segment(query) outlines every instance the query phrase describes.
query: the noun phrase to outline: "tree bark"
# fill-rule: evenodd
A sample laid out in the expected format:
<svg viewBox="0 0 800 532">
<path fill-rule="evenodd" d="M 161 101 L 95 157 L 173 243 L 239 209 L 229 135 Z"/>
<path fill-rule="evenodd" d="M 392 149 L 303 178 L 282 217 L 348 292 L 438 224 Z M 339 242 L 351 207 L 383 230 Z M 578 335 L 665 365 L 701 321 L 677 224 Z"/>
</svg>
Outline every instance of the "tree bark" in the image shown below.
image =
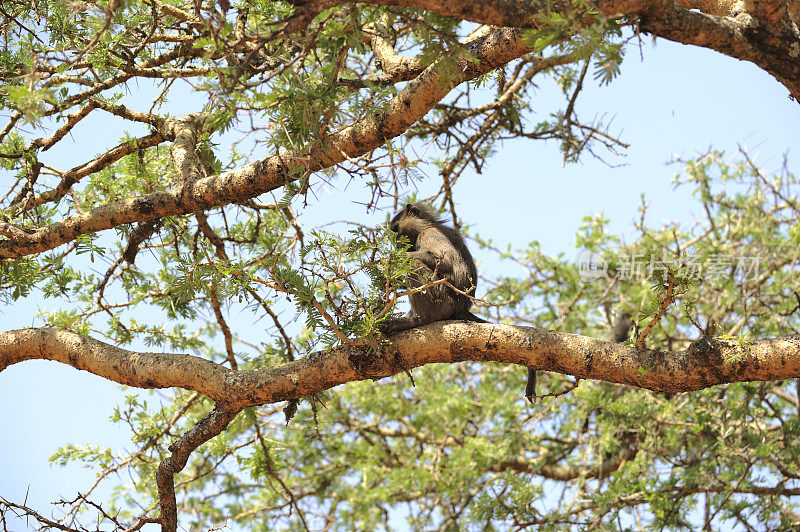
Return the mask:
<svg viewBox="0 0 800 532">
<path fill-rule="evenodd" d="M 385 107 L 339 131 L 325 136 L 314 145 L 280 152 L 237 169 L 201 179 L 187 181 L 172 190 L 157 192 L 104 205 L 87 212 L 70 216 L 60 222 L 31 231 L 0 222 L 0 233 L 7 237 L 0 241 L 0 258 L 16 258 L 48 250 L 73 240 L 82 234 L 93 233 L 120 225 L 195 212 L 233 203 L 241 203 L 313 172 L 365 154 L 404 132 L 431 109 L 457 85 L 491 71 L 529 51 L 517 29 L 500 28 L 466 43 L 470 53 L 439 58 L 393 97 Z M 187 121 L 178 119 L 175 126 L 161 128 L 175 138 Z M 180 152 L 181 164 L 186 165 L 187 151 L 178 147 L 173 152 Z M 177 141 L 188 142 L 184 137 L 178 136 Z"/>
<path fill-rule="evenodd" d="M 309 396 L 348 382 L 386 377 L 428 364 L 467 361 L 511 363 L 569 375 L 582 379 L 604 380 L 658 391 L 681 392 L 697 390 L 720 384 L 744 381 L 769 381 L 800 377 L 800 335 L 742 343 L 703 338 L 682 351 L 639 350 L 628 346 L 589 337 L 528 327 L 460 322 L 438 322 L 392 336 L 395 349 L 369 354 L 366 348 L 344 346 L 325 352 L 317 352 L 299 360 L 260 370 L 237 371 L 192 355 L 163 353 L 139 353 L 119 348 L 82 335 L 49 328 L 33 328 L 0 333 L 0 371 L 13 364 L 32 359 L 54 360 L 125 385 L 141 388 L 178 387 L 203 393 L 221 407 L 231 410 Z"/>
</svg>

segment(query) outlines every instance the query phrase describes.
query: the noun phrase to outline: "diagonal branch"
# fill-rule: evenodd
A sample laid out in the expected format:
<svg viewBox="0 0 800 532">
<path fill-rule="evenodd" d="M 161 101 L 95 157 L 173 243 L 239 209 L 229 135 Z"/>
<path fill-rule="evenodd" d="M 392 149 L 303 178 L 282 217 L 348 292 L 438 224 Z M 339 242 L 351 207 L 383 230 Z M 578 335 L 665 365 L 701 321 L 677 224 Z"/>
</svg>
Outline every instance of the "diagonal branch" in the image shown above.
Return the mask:
<svg viewBox="0 0 800 532">
<path fill-rule="evenodd" d="M 104 168 L 126 156 L 141 150 L 155 146 L 167 140 L 161 133 L 155 132 L 142 137 L 121 143 L 95 158 L 64 173 L 61 181 L 55 188 L 31 197 L 19 196 L 6 211 L 12 214 L 18 214 L 49 202 L 56 202 L 66 195 L 77 182 L 84 177 Z"/>
<path fill-rule="evenodd" d="M 404 132 L 431 109 L 458 84 L 488 72 L 526 53 L 528 49 L 517 30 L 500 28 L 468 44 L 469 53 L 438 59 L 394 96 L 383 109 L 377 110 L 350 126 L 324 137 L 312 146 L 278 153 L 235 170 L 187 183 L 180 188 L 158 192 L 101 206 L 88 212 L 74 215 L 30 233 L 0 240 L 0 258 L 15 258 L 51 249 L 68 242 L 80 235 L 104 230 L 122 224 L 178 215 L 244 201 L 277 188 L 307 173 L 326 168 L 369 152 Z"/>
<path fill-rule="evenodd" d="M 202 128 L 203 113 L 197 113 L 164 122 L 160 129 L 165 137 L 174 139 L 171 151 L 172 160 L 177 174 L 177 182 L 181 184 L 187 184 L 195 181 L 203 176 L 196 152 L 198 136 Z"/>
<path fill-rule="evenodd" d="M 173 453 L 161 462 L 157 470 L 156 475 L 161 511 L 159 518 L 163 531 L 174 532 L 177 528 L 177 507 L 175 494 L 174 475 L 183 470 L 191 453 L 201 445 L 224 431 L 240 410 L 236 409 L 232 410 L 219 407 L 215 407 L 211 412 L 178 440 L 169 446 L 169 450 Z"/>
<path fill-rule="evenodd" d="M 337 132 L 326 135 L 309 146 L 278 153 L 232 171 L 186 183 L 181 187 L 108 204 L 28 233 L 13 233 L 0 240 L 0 258 L 15 258 L 51 249 L 75 239 L 79 235 L 105 230 L 117 225 L 182 214 L 244 201 L 277 188 L 301 176 L 365 154 L 404 132 L 438 103 L 455 85 L 488 72 L 528 52 L 519 30 L 500 27 L 468 43 L 469 54 L 456 53 L 437 60 L 399 91 L 385 107 Z M 710 48 L 734 57 L 754 62 L 786 85 L 794 96 L 800 99 L 800 64 L 795 57 L 800 44 L 797 34 L 775 28 L 760 28 L 739 20 L 693 12 L 667 0 L 600 0 L 596 5 L 605 16 L 641 15 L 641 29 L 674 41 Z M 432 2 L 426 0 L 376 1 L 369 3 L 420 8 L 481 23 L 535 27 L 535 16 L 545 7 L 506 0 L 484 2 L 447 0 Z M 565 12 L 575 9 L 571 2 L 558 0 L 548 3 L 549 9 Z M 307 2 L 303 5 L 309 9 L 321 2 Z M 326 5 L 342 3 L 325 0 Z"/>
<path fill-rule="evenodd" d="M 413 78 L 421 72 L 423 68 L 423 64 L 419 57 L 411 58 L 403 57 L 396 52 L 381 30 L 388 26 L 388 16 L 384 16 L 379 19 L 378 23 L 373 23 L 365 26 L 364 32 L 368 37 L 368 41 L 378 64 L 392 82 L 405 81 Z"/>
</svg>

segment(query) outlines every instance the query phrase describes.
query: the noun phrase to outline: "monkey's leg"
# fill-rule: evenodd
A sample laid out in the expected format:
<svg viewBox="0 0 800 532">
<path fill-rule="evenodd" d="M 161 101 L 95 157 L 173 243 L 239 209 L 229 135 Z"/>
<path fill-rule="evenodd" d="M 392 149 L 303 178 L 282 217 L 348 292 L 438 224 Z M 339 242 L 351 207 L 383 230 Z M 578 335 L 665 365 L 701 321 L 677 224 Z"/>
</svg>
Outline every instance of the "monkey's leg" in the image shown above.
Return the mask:
<svg viewBox="0 0 800 532">
<path fill-rule="evenodd" d="M 421 270 L 432 275 L 434 271 L 442 272 L 445 270 L 452 271 L 452 264 L 448 263 L 452 261 L 445 260 L 445 256 L 442 254 L 437 254 L 430 251 L 408 251 L 406 254 L 415 259 L 424 267 Z"/>
<path fill-rule="evenodd" d="M 388 336 L 405 330 L 420 326 L 430 322 L 422 319 L 416 315 L 399 318 L 391 318 L 384 321 L 380 326 L 380 330 L 383 334 Z"/>
</svg>

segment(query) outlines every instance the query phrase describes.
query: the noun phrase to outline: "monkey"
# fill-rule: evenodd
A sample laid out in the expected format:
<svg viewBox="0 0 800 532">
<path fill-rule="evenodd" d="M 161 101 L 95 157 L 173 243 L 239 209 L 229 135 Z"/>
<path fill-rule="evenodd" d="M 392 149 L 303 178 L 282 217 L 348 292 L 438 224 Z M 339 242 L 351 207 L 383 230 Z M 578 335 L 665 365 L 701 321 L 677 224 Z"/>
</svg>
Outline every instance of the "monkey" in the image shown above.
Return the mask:
<svg viewBox="0 0 800 532">
<path fill-rule="evenodd" d="M 446 283 L 435 285 L 410 295 L 411 313 L 406 317 L 387 320 L 382 327 L 384 334 L 391 334 L 437 321 L 450 320 L 463 320 L 484 323 L 489 323 L 469 312 L 476 289 L 477 268 L 460 232 L 456 229 L 448 226 L 434 214 L 430 208 L 420 203 L 409 203 L 392 218 L 388 228 L 398 237 L 398 246 L 408 245 L 407 254 L 414 259 L 414 271 L 410 275 L 406 285 L 412 289 L 440 279 L 446 279 Z"/>
<path fill-rule="evenodd" d="M 477 270 L 474 260 L 459 231 L 446 225 L 426 205 L 409 203 L 392 218 L 388 228 L 398 237 L 398 245 L 408 245 L 407 254 L 415 260 L 415 271 L 411 274 L 407 284 L 410 289 L 440 279 L 446 279 L 447 283 L 433 286 L 409 296 L 412 309 L 408 317 L 388 319 L 381 328 L 384 334 L 391 334 L 437 321 L 450 320 L 462 320 L 483 323 L 490 323 L 469 311 L 475 293 L 477 281 Z M 536 371 L 528 367 L 528 380 L 525 395 L 532 403 L 535 396 Z M 401 237 L 405 237 L 407 243 L 403 242 Z"/>
<path fill-rule="evenodd" d="M 612 330 L 612 341 L 619 343 L 626 341 L 633 324 L 631 320 L 631 314 L 627 311 L 622 311 L 617 317 Z"/>
</svg>

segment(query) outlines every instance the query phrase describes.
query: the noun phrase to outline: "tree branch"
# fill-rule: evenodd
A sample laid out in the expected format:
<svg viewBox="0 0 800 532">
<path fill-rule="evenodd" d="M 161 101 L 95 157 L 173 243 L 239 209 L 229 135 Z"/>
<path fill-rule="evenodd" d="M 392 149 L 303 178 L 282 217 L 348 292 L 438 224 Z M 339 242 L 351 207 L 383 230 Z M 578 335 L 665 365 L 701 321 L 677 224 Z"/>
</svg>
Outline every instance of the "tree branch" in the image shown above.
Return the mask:
<svg viewBox="0 0 800 532">
<path fill-rule="evenodd" d="M 674 41 L 712 49 L 732 57 L 752 62 L 772 75 L 785 86 L 796 100 L 800 101 L 800 42 L 799 21 L 780 15 L 788 12 L 783 5 L 780 10 L 772 9 L 769 2 L 750 2 L 731 0 L 683 0 L 677 3 L 670 0 L 599 0 L 594 4 L 605 17 L 641 16 L 640 30 Z M 531 2 L 504 0 L 368 0 L 364 3 L 420 9 L 481 24 L 522 28 L 536 28 L 538 16 L 549 12 L 570 13 L 576 8 L 572 2 L 565 0 L 554 0 Z M 707 8 L 708 12 L 700 13 L 689 10 L 693 8 Z M 345 4 L 347 0 L 340 0 L 329 4 Z M 753 13 L 741 11 L 750 6 Z M 734 19 L 724 15 L 742 15 Z M 793 12 L 800 11 L 794 6 Z"/>
<path fill-rule="evenodd" d="M 425 364 L 470 361 L 510 363 L 570 375 L 583 379 L 603 380 L 659 391 L 680 392 L 698 390 L 719 384 L 744 381 L 769 381 L 800 377 L 800 336 L 790 336 L 744 344 L 703 338 L 682 352 L 644 350 L 589 337 L 528 327 L 457 322 L 438 322 L 393 336 L 395 352 L 385 350 L 382 355 L 370 354 L 367 347 L 344 346 L 325 352 L 317 352 L 297 361 L 259 370 L 237 371 L 189 354 L 139 353 L 119 348 L 82 335 L 50 328 L 33 328 L 0 333 L 0 371 L 15 363 L 35 359 L 55 360 L 126 385 L 142 388 L 180 387 L 204 394 L 220 406 L 235 409 L 309 396 L 348 382 L 387 377 Z"/>
<path fill-rule="evenodd" d="M 383 108 L 339 131 L 325 136 L 311 146 L 279 153 L 237 169 L 184 184 L 179 188 L 154 193 L 101 206 L 86 213 L 77 214 L 26 235 L 0 240 L 0 258 L 15 258 L 52 249 L 81 235 L 111 228 L 121 224 L 138 222 L 154 218 L 179 215 L 244 201 L 277 188 L 307 173 L 323 169 L 372 151 L 391 139 L 403 133 L 460 83 L 490 71 L 526 53 L 528 49 L 517 30 L 501 28 L 468 43 L 469 54 L 443 57 L 433 63 L 395 95 Z"/>
<path fill-rule="evenodd" d="M 211 412 L 178 440 L 169 446 L 169 450 L 173 453 L 161 462 L 156 473 L 156 480 L 158 488 L 161 511 L 159 518 L 162 526 L 162 531 L 173 532 L 177 529 L 177 507 L 175 494 L 174 475 L 183 470 L 191 453 L 201 445 L 222 432 L 241 410 L 216 407 Z"/>
<path fill-rule="evenodd" d="M 191 182 L 170 191 L 154 193 L 101 206 L 89 212 L 75 215 L 27 234 L 8 235 L 0 241 L 0 258 L 16 258 L 51 249 L 75 239 L 79 235 L 105 230 L 117 225 L 182 214 L 244 201 L 277 188 L 298 177 L 365 154 L 406 131 L 408 127 L 421 118 L 457 84 L 488 72 L 528 52 L 518 29 L 500 28 L 467 43 L 470 53 L 441 57 L 412 80 L 383 108 L 337 132 L 326 135 L 309 146 L 276 154 L 235 170 Z M 797 57 L 800 41 L 797 30 L 791 31 L 784 27 L 770 27 L 750 17 L 731 18 L 714 16 L 691 11 L 666 0 L 600 0 L 596 6 L 606 16 L 636 15 L 642 17 L 641 29 L 678 42 L 710 48 L 734 57 L 754 62 L 784 84 L 795 98 L 800 99 L 800 62 Z M 499 0 L 485 2 L 456 0 L 432 2 L 427 0 L 375 1 L 368 3 L 419 8 L 480 23 L 522 27 L 535 27 L 535 16 L 545 7 L 531 8 L 530 3 Z M 575 6 L 565 0 L 547 3 L 553 11 L 570 12 Z M 304 8 L 310 8 L 320 2 L 305 2 Z M 325 1 L 326 6 L 345 2 Z M 65 180 L 67 189 L 73 178 Z"/>
<path fill-rule="evenodd" d="M 491 467 L 491 471 L 500 472 L 509 469 L 517 473 L 537 474 L 552 480 L 563 481 L 571 481 L 579 478 L 592 479 L 600 479 L 608 477 L 628 461 L 633 460 L 638 452 L 638 448 L 624 448 L 616 455 L 603 459 L 596 464 L 586 465 L 563 465 L 555 463 L 540 464 L 538 460 L 521 458 L 503 461 Z"/>
</svg>

